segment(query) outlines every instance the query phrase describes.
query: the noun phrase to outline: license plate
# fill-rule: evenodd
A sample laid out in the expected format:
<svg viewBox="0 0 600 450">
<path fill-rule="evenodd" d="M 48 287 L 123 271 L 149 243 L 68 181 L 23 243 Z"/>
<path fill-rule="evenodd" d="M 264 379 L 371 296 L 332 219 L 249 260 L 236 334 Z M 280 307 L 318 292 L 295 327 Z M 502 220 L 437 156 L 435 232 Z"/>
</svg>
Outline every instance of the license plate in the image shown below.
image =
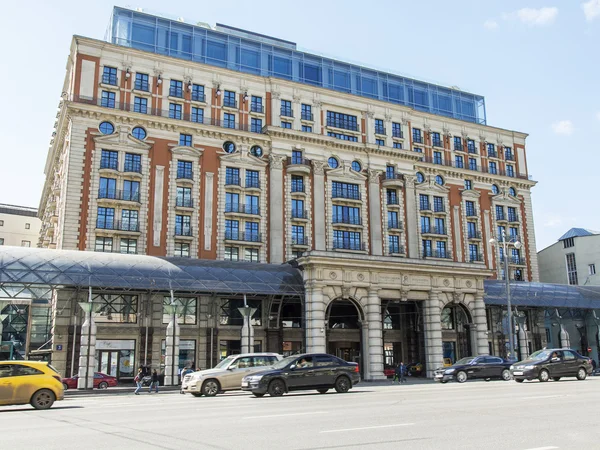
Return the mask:
<svg viewBox="0 0 600 450">
<path fill-rule="evenodd" d="M 436 374 L 435 377 L 438 378 L 442 378 L 443 376 L 443 374 Z"/>
<path fill-rule="evenodd" d="M 514 370 L 513 375 L 518 375 L 516 376 L 520 375 L 523 375 L 523 372 L 521 371 L 515 371 Z"/>
<path fill-rule="evenodd" d="M 244 387 L 248 387 L 249 383 L 247 382 L 242 382 L 241 386 Z"/>
</svg>

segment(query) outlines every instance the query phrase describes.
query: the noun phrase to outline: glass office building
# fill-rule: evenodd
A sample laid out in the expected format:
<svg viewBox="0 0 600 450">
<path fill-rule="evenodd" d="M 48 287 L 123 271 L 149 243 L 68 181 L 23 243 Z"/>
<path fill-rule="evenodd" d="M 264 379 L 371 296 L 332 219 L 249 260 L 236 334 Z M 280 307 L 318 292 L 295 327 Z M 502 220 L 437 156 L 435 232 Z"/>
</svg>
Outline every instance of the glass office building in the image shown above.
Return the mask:
<svg viewBox="0 0 600 450">
<path fill-rule="evenodd" d="M 279 78 L 407 106 L 421 111 L 475 123 L 486 124 L 485 104 L 484 97 L 454 89 L 424 82 L 300 51 L 295 43 L 219 24 L 215 28 L 203 23 L 194 25 L 142 12 L 115 7 L 106 38 L 110 43 L 260 76 Z"/>
</svg>

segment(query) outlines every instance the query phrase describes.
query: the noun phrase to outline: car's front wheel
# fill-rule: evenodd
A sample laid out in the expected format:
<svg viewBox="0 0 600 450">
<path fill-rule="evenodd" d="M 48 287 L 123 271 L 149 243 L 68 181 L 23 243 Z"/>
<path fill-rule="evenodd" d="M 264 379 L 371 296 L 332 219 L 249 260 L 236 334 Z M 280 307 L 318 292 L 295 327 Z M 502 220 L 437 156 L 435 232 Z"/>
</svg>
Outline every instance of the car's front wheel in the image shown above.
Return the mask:
<svg viewBox="0 0 600 450">
<path fill-rule="evenodd" d="M 285 392 L 285 385 L 283 381 L 278 379 L 277 379 L 270 382 L 268 390 L 270 396 L 275 397 L 282 396 Z"/>
<path fill-rule="evenodd" d="M 504 369 L 501 374 L 501 376 L 502 380 L 507 381 L 508 381 L 511 379 L 511 375 L 510 370 L 506 369 Z"/>
<path fill-rule="evenodd" d="M 31 399 L 30 404 L 36 409 L 40 410 L 44 410 L 50 408 L 53 404 L 55 400 L 55 396 L 53 392 L 47 389 L 42 389 L 36 392 L 35 392 Z"/>
<path fill-rule="evenodd" d="M 107 389 L 108 387 L 108 383 L 104 382 L 101 382 L 100 384 L 99 382 L 98 389 Z"/>
<path fill-rule="evenodd" d="M 456 380 L 457 382 L 462 383 L 466 382 L 468 377 L 467 376 L 466 372 L 462 371 L 459 371 L 456 375 Z"/>
<path fill-rule="evenodd" d="M 335 385 L 335 390 L 339 393 L 346 393 L 351 387 L 351 381 L 345 376 L 341 376 L 336 380 Z"/>
<path fill-rule="evenodd" d="M 577 373 L 577 375 L 576 375 L 578 380 L 585 380 L 587 376 L 587 373 L 585 369 L 584 368 L 580 368 Z"/>
<path fill-rule="evenodd" d="M 540 382 L 547 382 L 549 379 L 550 378 L 548 370 L 544 369 L 542 369 L 539 373 L 538 378 Z"/>
<path fill-rule="evenodd" d="M 219 382 L 213 379 L 209 379 L 204 382 L 202 386 L 202 394 L 203 394 L 208 397 L 216 396 L 220 389 Z"/>
</svg>

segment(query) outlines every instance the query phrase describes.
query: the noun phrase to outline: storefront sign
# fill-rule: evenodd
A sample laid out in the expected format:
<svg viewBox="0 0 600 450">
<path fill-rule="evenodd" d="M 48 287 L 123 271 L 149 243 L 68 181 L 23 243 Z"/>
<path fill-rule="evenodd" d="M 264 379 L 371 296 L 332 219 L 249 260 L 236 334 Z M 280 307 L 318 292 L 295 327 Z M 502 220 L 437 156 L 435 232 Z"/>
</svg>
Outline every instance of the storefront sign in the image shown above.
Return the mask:
<svg viewBox="0 0 600 450">
<path fill-rule="evenodd" d="M 63 345 L 59 344 L 57 345 L 56 346 L 56 350 L 58 351 L 62 351 L 63 347 Z"/>
<path fill-rule="evenodd" d="M 96 343 L 96 350 L 135 350 L 135 340 L 98 340 Z"/>
</svg>

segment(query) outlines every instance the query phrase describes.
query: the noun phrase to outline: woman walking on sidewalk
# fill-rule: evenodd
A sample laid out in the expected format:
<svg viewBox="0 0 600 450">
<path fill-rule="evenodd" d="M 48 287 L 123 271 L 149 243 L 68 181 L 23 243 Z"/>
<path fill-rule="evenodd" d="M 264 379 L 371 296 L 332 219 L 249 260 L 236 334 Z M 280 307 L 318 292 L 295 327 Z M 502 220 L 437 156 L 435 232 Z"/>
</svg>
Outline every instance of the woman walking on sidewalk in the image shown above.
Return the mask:
<svg viewBox="0 0 600 450">
<path fill-rule="evenodd" d="M 158 375 L 156 369 L 154 369 L 152 375 L 152 381 L 149 387 L 149 393 L 153 392 L 152 391 L 153 385 L 157 394 L 159 392 L 158 387 L 159 386 Z"/>
<path fill-rule="evenodd" d="M 135 377 L 134 380 L 137 386 L 136 390 L 134 392 L 135 395 L 139 395 L 139 391 L 141 390 L 143 382 L 142 380 L 143 378 L 142 368 L 140 367 L 138 370 L 138 372 Z"/>
</svg>

